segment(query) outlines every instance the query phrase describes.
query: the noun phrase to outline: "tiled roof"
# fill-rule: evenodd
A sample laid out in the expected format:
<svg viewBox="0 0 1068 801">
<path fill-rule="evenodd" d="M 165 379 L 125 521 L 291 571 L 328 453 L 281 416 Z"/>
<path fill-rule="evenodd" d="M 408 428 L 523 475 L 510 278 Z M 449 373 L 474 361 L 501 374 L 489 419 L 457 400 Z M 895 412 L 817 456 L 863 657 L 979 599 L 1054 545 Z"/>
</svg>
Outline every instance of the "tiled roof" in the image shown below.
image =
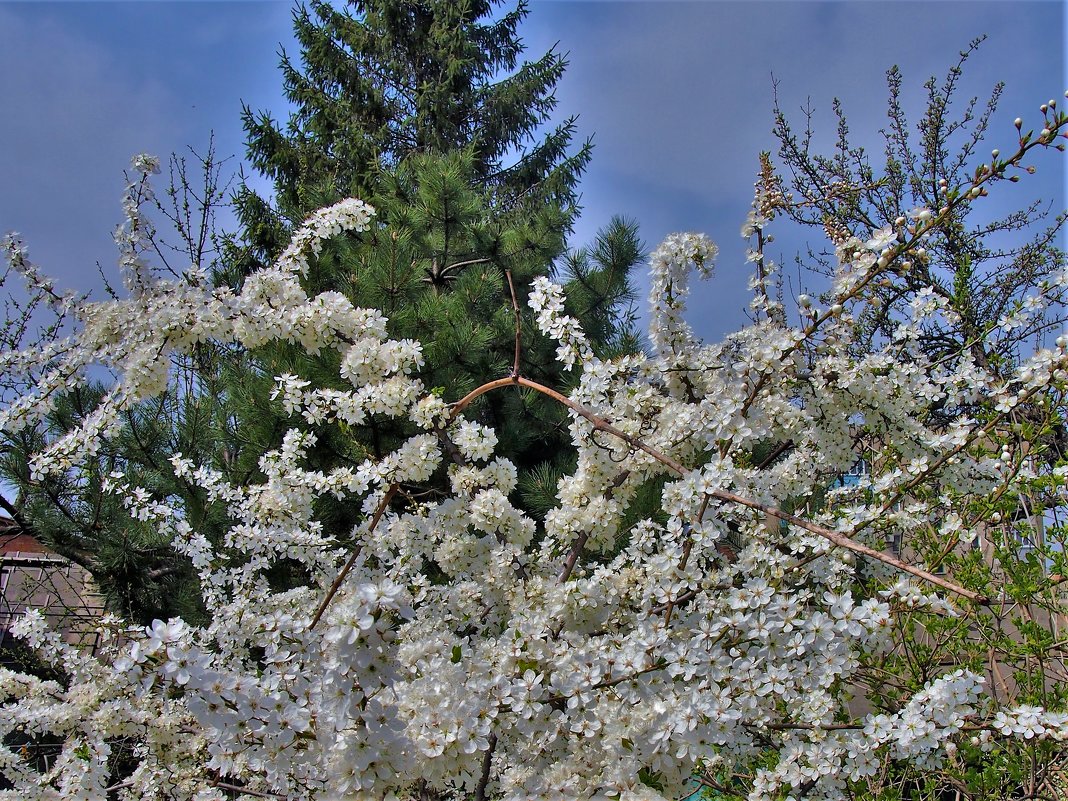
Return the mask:
<svg viewBox="0 0 1068 801">
<path fill-rule="evenodd" d="M 0 554 L 21 553 L 46 554 L 52 554 L 51 550 L 42 544 L 33 537 L 23 532 L 20 526 L 14 521 L 6 517 L 0 517 Z"/>
</svg>

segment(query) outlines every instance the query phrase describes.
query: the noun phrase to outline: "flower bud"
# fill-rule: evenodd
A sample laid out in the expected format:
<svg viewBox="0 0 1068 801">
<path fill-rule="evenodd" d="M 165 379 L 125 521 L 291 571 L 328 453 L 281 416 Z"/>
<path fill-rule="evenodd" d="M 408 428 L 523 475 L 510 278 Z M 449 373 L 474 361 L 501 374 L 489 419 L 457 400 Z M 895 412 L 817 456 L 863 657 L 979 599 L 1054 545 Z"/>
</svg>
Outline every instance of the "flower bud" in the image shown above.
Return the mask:
<svg viewBox="0 0 1068 801">
<path fill-rule="evenodd" d="M 1018 130 L 1022 128 L 1022 126 L 1023 122 L 1021 118 L 1016 118 L 1014 121 L 1014 125 Z"/>
</svg>

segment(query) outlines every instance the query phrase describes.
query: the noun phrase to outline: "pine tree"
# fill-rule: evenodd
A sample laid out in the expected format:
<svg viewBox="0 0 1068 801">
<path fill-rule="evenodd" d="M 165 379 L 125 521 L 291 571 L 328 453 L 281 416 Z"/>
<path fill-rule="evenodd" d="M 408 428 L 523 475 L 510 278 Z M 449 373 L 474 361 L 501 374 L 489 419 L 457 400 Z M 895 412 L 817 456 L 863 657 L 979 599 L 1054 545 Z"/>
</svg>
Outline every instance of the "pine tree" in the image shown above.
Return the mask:
<svg viewBox="0 0 1068 801">
<path fill-rule="evenodd" d="M 219 355 L 202 346 L 192 358 L 172 359 L 171 370 L 182 375 L 181 389 L 168 391 L 149 403 L 140 404 L 125 415 L 122 426 L 79 466 L 60 475 L 35 476 L 30 464 L 31 454 L 89 420 L 105 393 L 105 388 L 95 380 L 60 395 L 41 425 L 16 432 L 5 432 L 0 440 L 0 480 L 15 491 L 13 499 L 0 498 L 0 504 L 20 530 L 88 571 L 112 610 L 140 623 L 173 616 L 202 621 L 204 613 L 194 568 L 151 523 L 133 518 L 105 485 L 118 474 L 158 498 L 181 498 L 190 525 L 217 541 L 228 521 L 201 492 L 175 476 L 168 458 L 178 452 L 203 465 L 225 464 L 239 447 L 226 406 L 216 401 L 223 395 Z M 218 259 L 219 243 L 215 235 L 215 213 L 230 190 L 211 140 L 203 156 L 192 151 L 201 174 L 182 156 L 171 156 L 169 192 L 154 199 L 142 196 L 144 209 L 174 233 L 152 237 L 159 257 L 177 264 L 191 264 L 207 270 Z M 135 204 L 138 190 L 124 196 L 123 205 Z M 4 347 L 19 349 L 26 345 L 7 339 Z M 32 343 L 35 348 L 49 346 L 43 341 Z"/>
<path fill-rule="evenodd" d="M 516 28 L 528 12 L 524 3 L 493 20 L 497 2 L 451 2 L 447 0 L 351 2 L 351 12 L 317 1 L 294 12 L 294 30 L 301 47 L 303 70 L 283 53 L 281 66 L 286 96 L 296 107 L 283 131 L 269 113 L 244 109 L 249 159 L 256 169 L 273 181 L 276 207 L 245 187 L 236 197 L 245 243 L 258 258 L 270 258 L 286 243 L 288 227 L 325 203 L 344 195 L 369 199 L 384 176 L 411 156 L 468 150 L 471 157 L 470 182 L 484 190 L 493 209 L 559 205 L 568 226 L 577 211 L 575 185 L 591 155 L 590 141 L 570 153 L 576 126 L 574 117 L 544 131 L 555 105 L 554 90 L 566 67 L 566 60 L 553 50 L 532 62 L 518 63 L 523 50 Z"/>
</svg>

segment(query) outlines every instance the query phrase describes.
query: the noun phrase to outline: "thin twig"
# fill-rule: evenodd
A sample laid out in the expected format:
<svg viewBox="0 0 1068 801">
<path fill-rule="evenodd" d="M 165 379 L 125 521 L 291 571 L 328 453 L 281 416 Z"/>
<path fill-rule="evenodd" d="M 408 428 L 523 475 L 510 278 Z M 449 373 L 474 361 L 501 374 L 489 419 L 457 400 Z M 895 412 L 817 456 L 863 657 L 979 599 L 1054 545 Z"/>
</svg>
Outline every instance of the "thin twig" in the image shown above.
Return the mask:
<svg viewBox="0 0 1068 801">
<path fill-rule="evenodd" d="M 325 597 L 317 609 L 309 628 L 314 629 L 321 619 L 327 608 L 354 564 L 360 553 L 358 547 L 350 557 L 332 584 Z M 368 527 L 368 532 L 372 532 L 400 487 L 395 483 L 389 486 L 384 497 L 376 509 Z"/>
<path fill-rule="evenodd" d="M 682 573 L 685 569 L 692 550 L 693 540 L 692 536 L 687 539 L 684 545 L 677 572 Z M 672 614 L 677 601 L 674 599 L 670 599 L 665 606 L 664 615 L 665 625 L 670 624 Z M 695 519 L 698 524 L 702 522 L 708 506 L 710 496 L 706 494 L 702 500 L 702 504 Z"/>
<path fill-rule="evenodd" d="M 589 536 L 590 532 L 586 530 L 579 533 L 574 540 L 558 577 L 558 582 L 562 583 L 568 580 L 574 569 L 578 558 L 582 551 Z"/>
<path fill-rule="evenodd" d="M 512 376 L 518 376 L 520 367 L 521 341 L 521 317 L 511 271 L 510 270 L 505 273 L 510 293 L 514 315 L 515 329 L 515 340 L 514 359 L 512 372 Z"/>
</svg>

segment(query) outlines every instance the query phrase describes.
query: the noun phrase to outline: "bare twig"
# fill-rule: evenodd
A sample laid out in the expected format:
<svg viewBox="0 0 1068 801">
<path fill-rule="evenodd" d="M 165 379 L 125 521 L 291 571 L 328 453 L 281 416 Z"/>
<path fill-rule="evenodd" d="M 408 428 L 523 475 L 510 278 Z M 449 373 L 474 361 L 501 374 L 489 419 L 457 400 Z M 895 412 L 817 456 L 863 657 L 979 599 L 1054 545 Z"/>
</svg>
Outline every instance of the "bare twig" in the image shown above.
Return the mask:
<svg viewBox="0 0 1068 801">
<path fill-rule="evenodd" d="M 317 609 L 309 628 L 314 629 L 321 619 L 327 608 L 354 564 L 361 550 L 356 549 L 337 576 Z M 394 483 L 390 485 L 375 511 L 368 526 L 368 532 L 373 531 L 399 489 L 399 485 Z"/>
<path fill-rule="evenodd" d="M 511 298 L 514 316 L 515 328 L 515 346 L 512 376 L 519 376 L 521 346 L 521 320 L 517 297 L 512 278 L 511 271 L 506 271 L 506 276 Z"/>
</svg>

